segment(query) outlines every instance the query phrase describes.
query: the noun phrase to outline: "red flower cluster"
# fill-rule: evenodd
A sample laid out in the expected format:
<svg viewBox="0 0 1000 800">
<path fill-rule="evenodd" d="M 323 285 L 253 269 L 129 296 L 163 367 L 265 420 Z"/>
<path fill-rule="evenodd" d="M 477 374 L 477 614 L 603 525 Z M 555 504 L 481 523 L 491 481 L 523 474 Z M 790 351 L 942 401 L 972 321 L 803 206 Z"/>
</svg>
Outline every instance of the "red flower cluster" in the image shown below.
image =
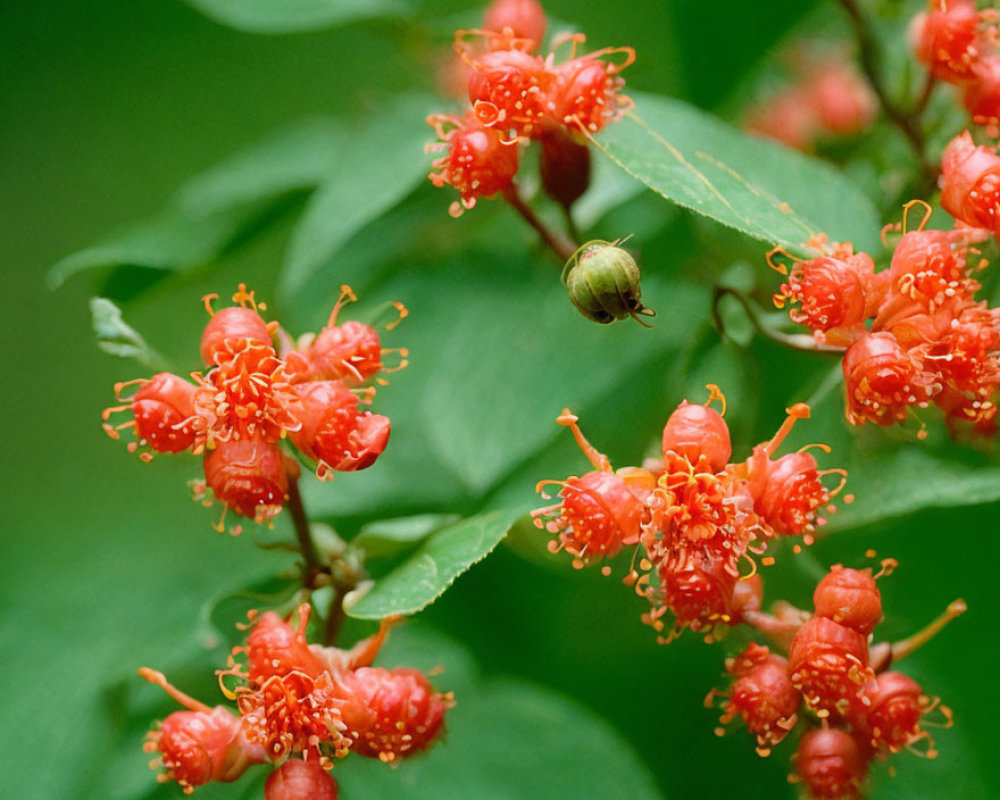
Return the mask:
<svg viewBox="0 0 1000 800">
<path fill-rule="evenodd" d="M 304 456 L 315 461 L 319 479 L 331 478 L 334 471 L 356 471 L 370 466 L 384 450 L 390 434 L 390 419 L 360 408 L 370 402 L 375 391 L 372 382 L 385 383 L 378 373 L 385 371 L 383 356 L 396 351 L 405 367 L 406 350 L 383 350 L 375 328 L 355 321 L 337 324 L 337 315 L 345 302 L 357 299 L 345 285 L 326 326 L 316 337 L 308 336 L 277 351 L 272 338 L 280 332 L 277 322 L 265 322 L 259 312 L 266 310 L 242 284 L 232 298 L 237 305 L 212 311 L 213 294 L 203 299 L 211 317 L 203 332 L 200 349 L 207 371 L 192 373 L 193 384 L 170 372 L 114 385 L 119 404 L 103 411 L 104 431 L 117 440 L 124 429 L 135 435 L 127 447 L 147 462 L 155 452 L 204 454 L 205 481 L 195 484 L 196 499 L 204 500 L 207 490 L 235 514 L 264 522 L 276 516 L 286 501 L 289 480 L 298 477 L 298 464 L 280 448 L 281 440 L 288 437 Z M 114 427 L 108 421 L 112 414 L 131 411 L 132 419 Z M 128 386 L 140 387 L 130 397 L 122 396 Z M 396 304 L 401 318 L 407 313 L 401 304 Z"/>
<path fill-rule="evenodd" d="M 973 299 L 981 285 L 971 276 L 986 266 L 972 245 L 989 236 L 984 229 L 960 227 L 951 231 L 923 230 L 930 210 L 918 229 L 904 233 L 895 248 L 888 271 L 875 272 L 873 260 L 865 253 L 854 253 L 850 243 L 828 243 L 824 237 L 809 243 L 820 255 L 806 260 L 794 259 L 790 268 L 773 260 L 781 247 L 768 254 L 768 263 L 788 278 L 773 299 L 779 308 L 790 305 L 790 318 L 811 328 L 817 344 L 845 350 L 842 364 L 847 394 L 846 417 L 851 424 L 889 425 L 905 420 L 912 408 L 927 408 L 933 403 L 944 411 L 950 427 L 965 423 L 982 433 L 995 432 L 997 408 L 994 398 L 1000 387 L 1000 309 L 988 308 L 986 302 Z"/>
<path fill-rule="evenodd" d="M 519 168 L 519 147 L 530 140 L 540 140 L 546 147 L 548 160 L 564 158 L 574 164 L 580 160 L 575 149 L 585 147 L 585 138 L 621 117 L 632 104 L 621 93 L 624 82 L 619 73 L 635 60 L 632 48 L 607 48 L 577 57 L 576 48 L 586 40 L 582 33 L 561 37 L 557 45 L 568 41 L 571 46 L 570 58 L 557 64 L 554 51 L 544 57 L 537 54 L 546 26 L 545 12 L 535 0 L 496 0 L 486 13 L 482 30 L 456 32 L 455 48 L 466 68 L 469 108 L 464 115 L 433 114 L 427 120 L 441 141 L 428 145 L 427 152 L 440 152 L 429 178 L 437 186 L 451 185 L 462 195 L 450 208 L 453 217 L 475 206 L 477 200 L 509 189 Z M 622 53 L 621 64 L 603 59 Z"/>
<path fill-rule="evenodd" d="M 740 717 L 757 742 L 758 754 L 766 756 L 802 721 L 809 726 L 799 741 L 793 780 L 803 782 L 812 798 L 857 798 L 871 761 L 923 743 L 923 754 L 933 759 L 937 754 L 926 725 L 950 726 L 952 713 L 936 699 L 929 698 L 914 680 L 898 672 L 885 670 L 893 656 L 900 658 L 910 651 L 905 647 L 869 646 L 869 636 L 882 617 L 881 597 L 875 581 L 895 564 L 889 559 L 880 574 L 873 577 L 871 569 L 856 570 L 836 565 L 819 583 L 814 594 L 815 613 L 811 616 L 785 608 L 781 619 L 756 610 L 749 612 L 747 621 L 782 644 L 790 639 L 787 658 L 755 642 L 725 664 L 732 679 L 728 689 L 711 691 L 705 701 L 708 707 L 721 700 L 723 726 Z M 947 620 L 965 610 L 960 601 L 948 609 Z M 937 710 L 938 723 L 929 722 L 927 716 Z"/>
<path fill-rule="evenodd" d="M 660 641 L 669 641 L 688 628 L 710 637 L 721 633 L 726 625 L 738 623 L 747 608 L 759 608 L 754 559 L 775 536 L 800 537 L 809 544 L 817 527 L 825 521 L 819 516 L 843 487 L 844 470 L 819 470 L 813 455 L 803 450 L 776 458 L 772 457 L 797 420 L 810 416 L 808 406 L 799 403 L 788 410 L 789 417 L 772 439 L 757 446 L 745 462 L 731 463 L 730 433 L 722 415 L 707 404 L 717 399 L 726 402 L 716 386 L 708 386 L 712 394 L 705 406 L 682 402 L 667 421 L 662 438 L 663 461 L 641 467 L 627 467 L 613 472 L 608 459 L 590 445 L 577 427 L 577 418 L 566 409 L 557 421 L 570 429 L 596 470 L 564 481 L 542 481 L 538 490 L 549 484 L 560 485 L 560 502 L 532 512 L 536 526 L 555 535 L 549 550 L 570 552 L 575 568 L 618 553 L 626 545 L 641 545 L 640 571 L 633 569 L 626 581 L 651 602 L 652 609 L 643 619 L 661 633 L 665 628 L 662 618 L 669 610 L 675 621 L 669 633 Z M 837 474 L 841 482 L 831 490 L 821 482 L 824 475 Z M 751 574 L 741 577 L 740 561 L 748 561 Z"/>
<path fill-rule="evenodd" d="M 954 85 L 962 89 L 962 100 L 974 123 L 987 126 L 996 135 L 1000 121 L 1000 61 L 996 23 L 998 16 L 996 9 L 979 11 L 974 0 L 930 0 L 929 10 L 916 16 L 911 25 L 910 36 L 916 57 L 929 71 L 934 78 Z"/>
<path fill-rule="evenodd" d="M 811 55 L 805 49 L 792 55 L 793 82 L 751 109 L 744 119 L 744 127 L 747 131 L 777 140 L 797 150 L 810 152 L 818 139 L 851 136 L 863 130 L 874 120 L 877 109 L 877 101 L 872 90 L 842 54 Z"/>
<path fill-rule="evenodd" d="M 222 706 L 211 709 L 177 690 L 159 672 L 143 667 L 139 674 L 160 686 L 189 710 L 172 713 L 147 737 L 146 752 L 159 754 L 150 766 L 166 768 L 159 781 L 176 781 L 187 793 L 210 781 L 231 782 L 256 763 L 280 764 L 266 783 L 266 800 L 331 800 L 337 797 L 337 785 L 329 774 L 335 760 L 352 752 L 391 763 L 428 749 L 442 729 L 445 711 L 453 704 L 452 696 L 436 693 L 424 673 L 408 668 L 383 669 L 370 666 L 385 639 L 390 623 L 384 622 L 379 632 L 348 651 L 308 644 L 305 634 L 311 610 L 307 603 L 298 608 L 298 625 L 294 628 L 272 611 L 251 619 L 255 621 L 246 646 L 235 649 L 234 656 L 245 656 L 245 663 L 231 656 L 229 668 L 218 671 L 220 682 L 233 677 L 239 684 L 232 689 L 223 684 L 223 692 L 238 705 L 238 716 Z"/>
</svg>

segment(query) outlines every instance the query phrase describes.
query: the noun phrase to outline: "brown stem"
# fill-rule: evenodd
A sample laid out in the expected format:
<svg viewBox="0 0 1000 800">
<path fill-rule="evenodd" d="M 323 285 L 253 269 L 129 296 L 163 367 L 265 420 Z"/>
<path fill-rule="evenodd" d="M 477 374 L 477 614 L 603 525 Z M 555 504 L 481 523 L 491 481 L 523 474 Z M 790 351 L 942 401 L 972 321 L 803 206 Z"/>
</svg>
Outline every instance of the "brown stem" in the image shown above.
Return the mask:
<svg viewBox="0 0 1000 800">
<path fill-rule="evenodd" d="M 756 310 L 744 296 L 736 290 L 728 287 L 717 286 L 714 293 L 712 307 L 712 315 L 713 323 L 724 339 L 726 335 L 719 308 L 721 299 L 726 296 L 731 296 L 739 302 L 755 330 L 766 338 L 790 349 L 802 352 L 807 352 L 842 355 L 845 349 L 818 343 L 810 336 L 803 334 L 788 334 L 775 330 L 764 324 Z"/>
<path fill-rule="evenodd" d="M 303 584 L 308 588 L 313 588 L 316 576 L 323 570 L 310 530 L 309 522 L 305 512 L 298 486 L 298 478 L 290 475 L 288 487 L 288 502 L 287 506 L 292 518 L 295 532 L 301 554 L 305 562 L 305 572 L 303 578 Z"/>
<path fill-rule="evenodd" d="M 903 134 L 910 144 L 916 156 L 921 169 L 922 178 L 929 186 L 933 186 L 937 176 L 937 169 L 927 160 L 925 136 L 920 123 L 920 116 L 934 85 L 925 88 L 926 99 L 922 99 L 912 111 L 904 110 L 892 100 L 882 80 L 879 55 L 876 43 L 867 19 L 861 11 L 856 0 L 839 0 L 849 17 L 854 29 L 863 70 L 887 117 Z"/>
<path fill-rule="evenodd" d="M 326 618 L 323 641 L 324 646 L 332 646 L 338 637 L 341 628 L 346 618 L 346 614 L 343 608 L 343 598 L 345 593 L 334 587 L 334 594 L 329 611 Z"/>
<path fill-rule="evenodd" d="M 926 75 L 922 90 L 911 112 L 911 117 L 918 118 L 922 116 L 928 105 L 934 89 L 936 88 L 938 81 L 929 70 Z"/>
<path fill-rule="evenodd" d="M 519 194 L 516 186 L 512 185 L 503 191 L 503 197 L 516 212 L 538 232 L 544 242 L 557 256 L 564 265 L 578 249 L 578 245 L 553 231 L 540 219 L 536 215 Z"/>
</svg>

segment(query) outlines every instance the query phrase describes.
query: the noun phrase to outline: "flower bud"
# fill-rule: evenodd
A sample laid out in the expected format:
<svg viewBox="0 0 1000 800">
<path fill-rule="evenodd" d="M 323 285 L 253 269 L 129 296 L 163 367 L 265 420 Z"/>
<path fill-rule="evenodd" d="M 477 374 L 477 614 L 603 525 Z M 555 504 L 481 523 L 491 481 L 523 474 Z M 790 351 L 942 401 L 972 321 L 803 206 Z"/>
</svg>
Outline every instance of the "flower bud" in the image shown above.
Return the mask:
<svg viewBox="0 0 1000 800">
<path fill-rule="evenodd" d="M 992 126 L 993 132 L 987 129 L 993 136 L 1000 119 L 1000 56 L 994 55 L 979 60 L 973 67 L 973 81 L 966 88 L 962 96 L 963 104 L 970 114 L 974 123 L 980 125 Z"/>
<path fill-rule="evenodd" d="M 934 386 L 931 377 L 921 372 L 900 346 L 895 336 L 889 332 L 866 333 L 846 350 L 842 364 L 847 396 L 846 417 L 851 424 L 860 425 L 867 421 L 884 426 L 903 421 L 907 415 L 908 407 L 912 405 L 923 407 L 939 388 Z"/>
<path fill-rule="evenodd" d="M 579 567 L 602 558 L 615 556 L 626 545 L 638 543 L 644 507 L 642 499 L 617 473 L 598 470 L 565 481 L 559 495 L 563 498 L 560 504 L 533 511 L 536 526 L 558 536 L 549 546 L 553 552 L 563 549 L 575 558 L 574 565 Z"/>
<path fill-rule="evenodd" d="M 707 460 L 710 470 L 714 473 L 720 472 L 730 460 L 732 450 L 729 430 L 721 414 L 709 406 L 697 405 L 682 401 L 669 418 L 663 430 L 662 449 L 665 457 L 670 451 L 683 456 L 694 466 L 702 457 Z"/>
<path fill-rule="evenodd" d="M 451 705 L 450 696 L 435 693 L 427 677 L 418 670 L 399 667 L 392 669 L 361 667 L 354 672 L 353 689 L 372 713 L 369 722 L 359 730 L 345 714 L 350 736 L 354 741 L 351 749 L 359 754 L 388 763 L 416 754 L 429 746 L 442 728 L 445 712 Z"/>
<path fill-rule="evenodd" d="M 749 732 L 757 738 L 759 752 L 766 756 L 770 747 L 779 743 L 794 726 L 801 699 L 799 691 L 792 685 L 788 675 L 786 658 L 770 653 L 767 647 L 752 643 L 738 656 L 727 661 L 727 670 L 734 678 L 730 686 L 722 720 L 723 725 L 738 716 L 743 719 Z"/>
<path fill-rule="evenodd" d="M 795 761 L 796 772 L 812 798 L 819 800 L 849 800 L 860 796 L 860 785 L 868 772 L 868 759 L 852 736 L 842 729 L 823 728 L 808 731 L 801 739 Z"/>
<path fill-rule="evenodd" d="M 859 696 L 862 686 L 872 677 L 868 662 L 868 645 L 866 635 L 821 616 L 812 616 L 796 633 L 789 651 L 789 672 L 792 683 L 801 691 L 808 705 L 823 712 L 844 714 Z"/>
<path fill-rule="evenodd" d="M 946 211 L 958 220 L 972 227 L 988 229 L 996 235 L 1000 230 L 1000 219 L 997 212 L 1000 207 L 1000 157 L 989 147 L 975 145 L 968 131 L 964 131 L 950 142 L 942 155 L 941 204 Z"/>
<path fill-rule="evenodd" d="M 591 168 L 591 156 L 589 148 L 586 143 L 579 141 L 573 132 L 559 126 L 545 125 L 538 137 L 541 143 L 540 172 L 543 189 L 554 200 L 569 209 L 577 199 L 585 193 L 589 185 Z"/>
<path fill-rule="evenodd" d="M 928 697 L 918 683 L 904 674 L 894 671 L 882 672 L 864 688 L 863 703 L 856 708 L 851 718 L 852 725 L 863 735 L 867 736 L 873 748 L 883 748 L 891 752 L 897 752 L 903 748 L 910 748 L 919 741 L 924 741 L 924 754 L 932 759 L 936 755 L 934 741 L 929 732 L 921 727 L 921 718 L 935 709 L 939 710 L 942 721 L 938 722 L 938 726 L 948 727 L 951 723 L 951 710 L 940 704 L 939 699 Z"/>
<path fill-rule="evenodd" d="M 302 453 L 318 462 L 317 477 L 327 478 L 329 471 L 358 471 L 371 466 L 386 447 L 391 427 L 389 418 L 382 415 L 358 411 L 359 398 L 338 381 L 317 381 L 294 386 L 298 400 L 295 413 L 301 424 L 301 429 L 289 433 L 290 439 Z"/>
<path fill-rule="evenodd" d="M 545 12 L 538 0 L 494 0 L 487 9 L 484 16 L 484 29 L 499 33 L 509 30 L 515 38 L 530 43 L 525 49 L 536 50 L 541 43 L 544 36 L 547 23 Z"/>
<path fill-rule="evenodd" d="M 339 793 L 339 787 L 333 776 L 322 767 L 316 759 L 305 760 L 289 759 L 270 775 L 265 783 L 264 792 L 265 800 L 337 800 Z"/>
<path fill-rule="evenodd" d="M 817 522 L 817 511 L 830 500 L 830 491 L 823 486 L 815 458 L 809 453 L 798 452 L 785 455 L 768 464 L 767 477 L 762 491 L 755 504 L 755 510 L 779 535 L 796 536 L 815 530 Z"/>
<path fill-rule="evenodd" d="M 205 455 L 204 471 L 207 484 L 219 500 L 239 515 L 263 522 L 275 516 L 283 507 L 288 489 L 287 477 L 281 450 L 277 446 L 254 440 L 243 440 L 222 443 Z"/>
<path fill-rule="evenodd" d="M 134 417 L 136 435 L 140 442 L 148 443 L 149 447 L 158 452 L 178 452 L 188 449 L 194 442 L 195 435 L 192 425 L 194 406 L 195 387 L 181 378 L 170 373 L 158 373 L 142 385 L 132 398 L 131 407 Z"/>
<path fill-rule="evenodd" d="M 910 34 L 917 59 L 926 66 L 936 78 L 951 83 L 960 84 L 968 82 L 972 77 L 972 70 L 980 55 L 979 38 L 980 17 L 975 3 L 970 0 L 951 0 L 946 3 L 938 1 L 932 3 L 928 13 L 918 15 L 912 23 Z"/>
<path fill-rule="evenodd" d="M 726 623 L 731 621 L 733 595 L 738 578 L 729 569 L 728 559 L 723 555 L 710 552 L 707 548 L 680 549 L 672 558 L 659 565 L 658 572 L 665 605 L 676 617 L 678 627 L 690 627 L 693 631 L 710 630 L 719 622 Z"/>
<path fill-rule="evenodd" d="M 626 250 L 604 241 L 593 241 L 583 246 L 567 265 L 569 270 L 565 278 L 572 304 L 587 318 L 604 325 L 630 316 L 638 321 L 637 314 L 652 316 L 656 313 L 643 306 L 641 300 L 640 271 L 634 259 Z"/>
<path fill-rule="evenodd" d="M 258 345 L 271 345 L 271 335 L 267 325 L 256 310 L 239 306 L 233 306 L 221 309 L 213 315 L 204 330 L 201 341 L 200 350 L 203 361 L 209 366 L 218 365 L 249 344 Z"/>
<path fill-rule="evenodd" d="M 814 593 L 814 603 L 817 615 L 831 620 L 866 635 L 870 634 L 882 617 L 882 607 L 880 594 L 870 568 L 855 570 L 835 564 L 819 583 Z"/>
</svg>

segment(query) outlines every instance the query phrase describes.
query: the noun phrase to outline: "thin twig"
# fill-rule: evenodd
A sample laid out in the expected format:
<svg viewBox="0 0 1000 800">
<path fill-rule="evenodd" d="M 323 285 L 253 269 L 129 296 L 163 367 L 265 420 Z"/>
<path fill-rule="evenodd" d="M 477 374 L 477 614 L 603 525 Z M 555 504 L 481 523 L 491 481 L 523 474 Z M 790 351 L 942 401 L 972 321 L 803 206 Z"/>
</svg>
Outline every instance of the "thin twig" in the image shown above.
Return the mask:
<svg viewBox="0 0 1000 800">
<path fill-rule="evenodd" d="M 512 186 L 503 191 L 503 197 L 519 215 L 535 229 L 549 248 L 554 252 L 563 264 L 571 258 L 578 249 L 578 245 L 572 241 L 554 232 L 539 218 L 518 193 L 517 186 Z"/>
<path fill-rule="evenodd" d="M 289 476 L 288 492 L 289 498 L 287 505 L 292 518 L 294 528 L 299 545 L 299 549 L 305 562 L 304 585 L 312 588 L 316 577 L 323 569 L 310 530 L 309 522 L 304 509 L 297 478 Z"/>
<path fill-rule="evenodd" d="M 343 607 L 343 598 L 346 593 L 341 591 L 335 587 L 334 594 L 329 611 L 326 618 L 323 641 L 324 646 L 332 646 L 335 642 L 339 634 L 341 628 L 346 618 L 346 613 Z"/>
<path fill-rule="evenodd" d="M 756 310 L 744 296 L 736 290 L 729 287 L 717 286 L 714 293 L 712 307 L 712 314 L 713 324 L 723 337 L 725 337 L 725 327 L 721 318 L 720 307 L 721 299 L 726 296 L 731 296 L 739 302 L 755 330 L 766 338 L 787 348 L 802 352 L 833 354 L 842 355 L 845 349 L 818 343 L 810 336 L 805 334 L 787 334 L 773 329 L 763 323 Z"/>
<path fill-rule="evenodd" d="M 912 111 L 907 111 L 893 101 L 886 88 L 882 79 L 878 49 L 867 19 L 861 11 L 856 0 L 838 0 L 849 16 L 854 29 L 863 70 L 886 115 L 903 134 L 910 144 L 920 165 L 922 177 L 929 187 L 934 185 L 937 178 L 937 169 L 927 160 L 925 135 L 920 123 L 920 117 L 933 88 L 933 83 L 925 88 L 926 99 L 921 99 Z"/>
</svg>

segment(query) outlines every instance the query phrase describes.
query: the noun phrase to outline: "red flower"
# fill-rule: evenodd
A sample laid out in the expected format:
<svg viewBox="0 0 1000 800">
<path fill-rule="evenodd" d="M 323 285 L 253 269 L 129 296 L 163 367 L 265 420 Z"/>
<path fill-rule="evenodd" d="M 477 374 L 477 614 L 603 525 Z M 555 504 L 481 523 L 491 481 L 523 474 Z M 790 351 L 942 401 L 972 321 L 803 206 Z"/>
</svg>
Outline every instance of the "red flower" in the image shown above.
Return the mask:
<svg viewBox="0 0 1000 800">
<path fill-rule="evenodd" d="M 229 782 L 238 779 L 249 766 L 266 760 L 266 752 L 246 739 L 243 721 L 221 706 L 212 709 L 181 692 L 168 683 L 162 673 L 143 667 L 138 673 L 151 682 L 159 685 L 172 697 L 190 710 L 175 712 L 169 715 L 158 728 L 148 733 L 144 749 L 148 753 L 159 753 L 159 757 L 150 764 L 155 768 L 161 764 L 166 770 L 160 781 L 175 780 L 188 795 L 196 787 L 212 781 Z"/>
<path fill-rule="evenodd" d="M 917 59 L 926 66 L 935 77 L 946 82 L 962 84 L 973 79 L 972 71 L 981 54 L 982 38 L 980 31 L 982 19 L 973 0 L 931 0 L 929 13 L 917 15 L 912 24 L 911 34 Z"/>
<path fill-rule="evenodd" d="M 114 413 L 130 410 L 134 419 L 116 426 L 105 423 L 102 427 L 113 439 L 118 439 L 120 430 L 131 429 L 137 441 L 129 443 L 130 453 L 145 445 L 157 452 L 176 453 L 193 447 L 195 440 L 194 398 L 195 387 L 181 378 L 170 373 L 158 373 L 150 379 L 115 384 L 116 397 L 124 404 L 105 409 L 101 417 L 106 421 Z M 121 398 L 123 388 L 136 384 L 140 387 L 128 400 Z M 152 458 L 152 453 L 144 452 L 139 457 L 147 461 Z"/>
<path fill-rule="evenodd" d="M 361 667 L 353 673 L 352 689 L 370 713 L 363 721 L 347 718 L 349 734 L 354 741 L 352 749 L 362 755 L 389 763 L 408 757 L 427 749 L 441 731 L 446 710 L 454 704 L 451 696 L 436 693 L 425 675 L 417 670 L 401 667 L 390 670 L 379 668 Z"/>
<path fill-rule="evenodd" d="M 964 131 L 950 142 L 942 155 L 941 202 L 944 210 L 969 227 L 989 229 L 996 236 L 1000 231 L 1000 157 L 990 148 L 983 146 L 975 146 L 968 131 Z"/>
<path fill-rule="evenodd" d="M 749 732 L 756 737 L 758 754 L 768 756 L 772 747 L 782 741 L 796 723 L 801 696 L 789 679 L 786 659 L 769 651 L 767 647 L 752 642 L 741 654 L 726 661 L 727 672 L 735 678 L 730 685 L 720 722 L 725 725 L 737 717 L 743 718 Z"/>
<path fill-rule="evenodd" d="M 849 800 L 860 797 L 860 786 L 867 774 L 869 756 L 853 737 L 843 729 L 824 728 L 810 730 L 803 735 L 795 759 L 795 767 L 798 779 L 803 782 L 811 797 L 817 800 Z"/>
<path fill-rule="evenodd" d="M 809 707 L 820 712 L 820 716 L 843 715 L 856 701 L 863 687 L 873 676 L 869 666 L 867 639 L 865 635 L 822 616 L 812 616 L 795 634 L 789 653 L 789 672 L 792 683 L 801 691 Z"/>
<path fill-rule="evenodd" d="M 826 618 L 866 635 L 870 634 L 882 617 L 881 596 L 870 568 L 855 570 L 838 565 L 833 566 L 830 572 L 818 584 L 813 597 L 816 615 Z"/>
<path fill-rule="evenodd" d="M 529 51 L 536 50 L 543 40 L 547 22 L 545 13 L 540 3 L 536 0 L 493 0 L 484 15 L 484 28 L 490 31 L 501 33 L 509 32 L 510 36 L 523 42 L 525 49 Z"/>
<path fill-rule="evenodd" d="M 473 208 L 480 197 L 489 197 L 510 187 L 518 168 L 518 143 L 505 141 L 500 132 L 481 123 L 472 110 L 463 119 L 452 115 L 438 114 L 428 117 L 427 121 L 433 128 L 441 141 L 427 147 L 428 152 L 447 151 L 433 162 L 434 171 L 428 177 L 437 188 L 449 184 L 461 193 L 461 203 L 455 202 L 450 209 L 452 216 L 460 216 L 463 210 Z"/>
<path fill-rule="evenodd" d="M 217 499 L 239 515 L 251 518 L 260 523 L 268 521 L 279 513 L 287 498 L 288 482 L 284 458 L 279 447 L 262 441 L 253 440 L 222 443 L 204 457 L 205 481 Z"/>
<path fill-rule="evenodd" d="M 339 787 L 332 775 L 324 769 L 317 760 L 289 759 L 269 776 L 264 787 L 264 800 L 337 800 L 339 795 Z"/>
</svg>

